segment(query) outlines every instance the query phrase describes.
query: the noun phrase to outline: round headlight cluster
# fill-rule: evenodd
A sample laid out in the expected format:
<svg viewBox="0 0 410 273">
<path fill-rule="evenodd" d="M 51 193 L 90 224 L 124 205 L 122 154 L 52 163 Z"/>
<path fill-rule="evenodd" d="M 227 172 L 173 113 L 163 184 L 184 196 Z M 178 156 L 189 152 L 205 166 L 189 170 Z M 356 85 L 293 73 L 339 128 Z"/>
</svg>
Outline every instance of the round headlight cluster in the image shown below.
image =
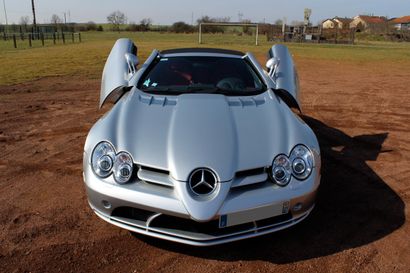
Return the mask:
<svg viewBox="0 0 410 273">
<path fill-rule="evenodd" d="M 288 157 L 287 156 L 282 154 L 283 155 L 278 155 L 274 160 L 272 168 L 272 177 L 275 182 L 279 185 L 282 186 L 286 186 L 290 181 L 292 172 L 291 169 L 291 165 Z"/>
<path fill-rule="evenodd" d="M 129 181 L 132 175 L 133 171 L 133 161 L 131 155 L 126 152 L 119 152 L 117 155 L 114 148 L 110 143 L 103 141 L 105 142 L 101 142 L 94 148 L 91 159 L 91 164 L 94 171 L 96 175 L 102 178 L 105 178 L 113 174 L 115 181 L 120 184 L 123 184 Z"/>
<path fill-rule="evenodd" d="M 312 152 L 305 146 L 303 145 L 298 145 L 293 148 L 293 149 L 290 155 L 290 160 L 292 163 L 292 171 L 294 177 L 299 180 L 305 180 L 309 176 L 312 171 L 314 161 Z"/>
<path fill-rule="evenodd" d="M 116 156 L 116 160 L 114 163 L 114 178 L 116 182 L 122 184 L 128 182 L 131 177 L 132 173 L 132 165 L 133 165 L 131 156 L 127 153 L 125 152 L 121 152 Z"/>
<path fill-rule="evenodd" d="M 275 183 L 281 186 L 286 186 L 290 181 L 292 176 L 299 180 L 303 180 L 307 179 L 312 171 L 314 161 L 312 152 L 304 145 L 296 145 L 292 150 L 289 157 L 282 154 L 277 156 L 274 160 L 272 166 L 271 172 L 271 176 Z"/>
<path fill-rule="evenodd" d="M 94 172 L 99 176 L 104 178 L 109 176 L 111 173 L 115 158 L 115 151 L 113 147 L 110 143 L 106 142 L 100 142 L 94 149 L 92 155 L 91 162 Z"/>
</svg>

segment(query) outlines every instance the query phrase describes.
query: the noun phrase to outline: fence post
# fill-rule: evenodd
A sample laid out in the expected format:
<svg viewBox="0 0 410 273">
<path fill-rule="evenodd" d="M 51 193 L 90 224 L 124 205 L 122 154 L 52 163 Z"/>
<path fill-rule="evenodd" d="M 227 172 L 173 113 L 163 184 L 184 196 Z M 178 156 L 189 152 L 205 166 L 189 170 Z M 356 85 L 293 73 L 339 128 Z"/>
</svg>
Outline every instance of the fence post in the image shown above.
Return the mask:
<svg viewBox="0 0 410 273">
<path fill-rule="evenodd" d="M 335 34 L 334 43 L 337 44 L 338 32 L 338 25 L 335 25 L 335 29 L 334 27 L 335 31 Z"/>
<path fill-rule="evenodd" d="M 62 36 L 63 44 L 65 44 L 65 37 L 64 32 L 62 32 Z"/>
<path fill-rule="evenodd" d="M 32 34 L 29 34 L 28 37 L 29 43 L 29 47 L 32 47 Z"/>
<path fill-rule="evenodd" d="M 17 48 L 17 45 L 16 36 L 17 35 L 13 34 L 13 38 L 14 48 Z"/>
<path fill-rule="evenodd" d="M 258 46 L 258 42 L 259 30 L 259 26 L 257 23 L 256 28 L 256 46 Z"/>
<path fill-rule="evenodd" d="M 3 38 L 5 42 L 7 39 L 6 34 L 7 33 L 3 32 Z"/>
<path fill-rule="evenodd" d="M 199 44 L 202 44 L 202 25 L 200 22 L 199 27 Z"/>
<path fill-rule="evenodd" d="M 350 36 L 351 42 L 351 44 L 355 45 L 353 44 L 355 44 L 355 40 L 356 28 L 352 28 L 354 29 L 351 29 L 351 36 L 350 34 L 351 38 Z"/>
<path fill-rule="evenodd" d="M 42 45 L 43 47 L 44 45 L 44 34 L 45 33 L 41 32 L 40 37 L 41 37 Z"/>
<path fill-rule="evenodd" d="M 81 33 L 78 33 L 79 37 L 79 41 L 81 44 L 82 40 L 81 37 Z"/>
<path fill-rule="evenodd" d="M 56 35 L 54 31 L 53 34 L 53 43 L 56 44 Z"/>
<path fill-rule="evenodd" d="M 75 41 L 74 36 L 74 32 L 72 32 L 72 40 L 73 44 Z"/>
</svg>

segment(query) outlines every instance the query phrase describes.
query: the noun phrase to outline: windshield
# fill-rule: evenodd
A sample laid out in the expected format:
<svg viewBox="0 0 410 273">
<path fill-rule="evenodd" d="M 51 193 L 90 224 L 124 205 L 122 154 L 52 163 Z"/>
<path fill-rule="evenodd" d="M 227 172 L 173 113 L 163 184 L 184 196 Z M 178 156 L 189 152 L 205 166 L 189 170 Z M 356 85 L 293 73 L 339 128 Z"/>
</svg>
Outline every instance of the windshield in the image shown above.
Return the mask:
<svg viewBox="0 0 410 273">
<path fill-rule="evenodd" d="M 144 73 L 143 77 L 139 81 L 138 88 L 149 93 L 173 94 L 194 93 L 216 93 L 228 95 L 251 95 L 265 90 L 264 85 L 259 77 L 248 63 L 243 58 L 185 56 L 187 57 L 162 57 Z"/>
</svg>

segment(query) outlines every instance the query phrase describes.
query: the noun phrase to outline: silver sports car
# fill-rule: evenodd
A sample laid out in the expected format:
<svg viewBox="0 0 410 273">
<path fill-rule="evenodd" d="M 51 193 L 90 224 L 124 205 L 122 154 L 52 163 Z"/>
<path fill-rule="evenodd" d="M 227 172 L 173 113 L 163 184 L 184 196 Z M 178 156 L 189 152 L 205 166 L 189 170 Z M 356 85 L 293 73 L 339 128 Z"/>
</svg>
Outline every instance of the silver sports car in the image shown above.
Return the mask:
<svg viewBox="0 0 410 273">
<path fill-rule="evenodd" d="M 100 106 L 109 101 L 115 104 L 90 130 L 84 147 L 83 173 L 89 204 L 98 216 L 110 223 L 134 232 L 182 243 L 199 246 L 214 245 L 274 232 L 294 225 L 306 218 L 314 207 L 316 194 L 320 181 L 321 160 L 318 142 L 313 132 L 297 114 L 300 110 L 298 77 L 289 50 L 284 45 L 275 45 L 268 51 L 267 72 L 263 69 L 252 54 L 229 50 L 196 48 L 154 51 L 140 67 L 135 44 L 130 39 L 120 39 L 115 44 L 108 58 L 103 72 L 100 99 Z"/>
</svg>

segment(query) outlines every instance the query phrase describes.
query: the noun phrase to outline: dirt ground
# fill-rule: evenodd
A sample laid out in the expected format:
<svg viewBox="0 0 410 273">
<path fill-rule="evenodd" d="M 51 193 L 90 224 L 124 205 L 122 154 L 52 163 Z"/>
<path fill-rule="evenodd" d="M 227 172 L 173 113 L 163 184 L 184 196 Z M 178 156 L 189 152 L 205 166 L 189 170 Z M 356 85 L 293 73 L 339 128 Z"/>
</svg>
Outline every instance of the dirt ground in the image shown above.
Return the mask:
<svg viewBox="0 0 410 273">
<path fill-rule="evenodd" d="M 0 87 L 0 272 L 274 272 L 410 272 L 410 226 L 409 222 L 410 184 L 410 71 L 397 64 L 374 64 L 333 63 L 317 60 L 297 59 L 301 80 L 304 117 L 318 136 L 323 156 L 322 183 L 315 210 L 309 218 L 295 227 L 266 236 L 211 248 L 195 248 L 130 234 L 97 218 L 87 204 L 82 178 L 82 151 L 87 131 L 104 111 L 98 111 L 99 81 L 80 77 L 46 78 L 18 85 Z"/>
</svg>

